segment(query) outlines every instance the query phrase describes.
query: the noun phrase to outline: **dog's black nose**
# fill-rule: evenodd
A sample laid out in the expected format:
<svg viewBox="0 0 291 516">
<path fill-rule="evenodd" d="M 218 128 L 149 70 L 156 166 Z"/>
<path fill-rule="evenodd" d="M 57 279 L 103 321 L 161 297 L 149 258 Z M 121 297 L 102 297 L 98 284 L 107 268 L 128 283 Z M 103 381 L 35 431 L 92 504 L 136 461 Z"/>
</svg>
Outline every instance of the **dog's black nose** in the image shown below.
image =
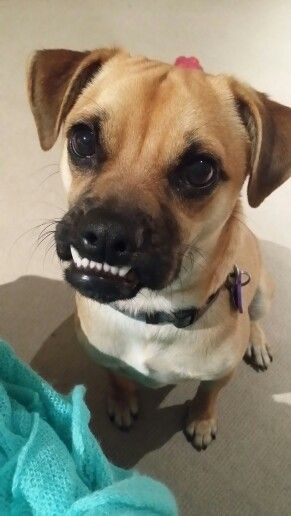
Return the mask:
<svg viewBox="0 0 291 516">
<path fill-rule="evenodd" d="M 116 213 L 112 213 L 98 209 L 92 209 L 84 217 L 78 232 L 79 236 L 79 248 L 85 252 L 85 254 L 99 262 L 106 262 L 111 265 L 127 263 L 132 254 L 137 250 L 138 244 L 135 231 L 132 222 L 121 215 Z"/>
</svg>

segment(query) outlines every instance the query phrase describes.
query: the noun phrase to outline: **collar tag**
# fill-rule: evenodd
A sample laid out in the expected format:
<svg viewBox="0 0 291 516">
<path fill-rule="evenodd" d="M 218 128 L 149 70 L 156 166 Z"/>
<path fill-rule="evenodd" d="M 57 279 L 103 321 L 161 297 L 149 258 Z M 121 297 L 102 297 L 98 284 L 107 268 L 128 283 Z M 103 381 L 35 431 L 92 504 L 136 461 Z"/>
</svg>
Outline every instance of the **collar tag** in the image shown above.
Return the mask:
<svg viewBox="0 0 291 516">
<path fill-rule="evenodd" d="M 242 287 L 246 285 L 251 281 L 251 277 L 249 273 L 245 271 L 240 270 L 237 265 L 235 265 L 232 272 L 228 276 L 227 283 L 230 291 L 233 304 L 235 309 L 239 311 L 239 313 L 243 314 L 243 304 L 242 291 Z"/>
</svg>

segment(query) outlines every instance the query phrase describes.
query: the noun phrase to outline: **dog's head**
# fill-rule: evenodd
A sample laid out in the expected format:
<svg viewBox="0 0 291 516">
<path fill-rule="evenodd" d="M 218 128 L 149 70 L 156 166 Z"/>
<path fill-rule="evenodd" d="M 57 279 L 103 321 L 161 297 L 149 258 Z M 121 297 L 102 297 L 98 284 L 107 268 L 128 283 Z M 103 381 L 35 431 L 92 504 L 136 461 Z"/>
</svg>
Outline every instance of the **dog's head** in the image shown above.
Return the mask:
<svg viewBox="0 0 291 516">
<path fill-rule="evenodd" d="M 256 206 L 291 175 L 291 109 L 280 105 L 230 77 L 210 75 L 142 58 L 132 57 L 120 50 L 101 49 L 91 52 L 79 52 L 63 50 L 46 50 L 35 53 L 29 72 L 29 94 L 42 148 L 46 151 L 52 147 L 62 126 L 65 140 L 61 167 L 65 186 L 68 192 L 70 209 L 58 225 L 56 232 L 57 251 L 61 260 L 71 262 L 65 273 L 67 280 L 84 295 L 105 302 L 134 297 L 141 287 L 160 291 L 180 275 L 183 257 L 187 251 L 220 230 L 233 212 L 243 184 L 248 175 L 248 194 L 250 205 Z"/>
</svg>

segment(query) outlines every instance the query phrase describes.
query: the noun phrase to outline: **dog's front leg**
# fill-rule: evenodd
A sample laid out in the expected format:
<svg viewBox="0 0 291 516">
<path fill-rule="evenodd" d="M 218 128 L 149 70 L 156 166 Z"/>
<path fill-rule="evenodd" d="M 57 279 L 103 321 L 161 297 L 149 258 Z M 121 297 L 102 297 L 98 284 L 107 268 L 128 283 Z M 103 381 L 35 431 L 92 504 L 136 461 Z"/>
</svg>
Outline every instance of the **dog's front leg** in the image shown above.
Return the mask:
<svg viewBox="0 0 291 516">
<path fill-rule="evenodd" d="M 189 408 L 185 431 L 187 436 L 197 450 L 205 450 L 212 440 L 216 438 L 217 427 L 216 414 L 216 407 L 218 395 L 223 386 L 227 384 L 233 373 L 233 372 L 220 379 L 211 381 L 202 381 L 199 386 L 196 394 L 194 398 L 190 403 Z"/>
<path fill-rule="evenodd" d="M 110 419 L 116 424 L 116 426 L 122 430 L 129 430 L 137 416 L 138 412 L 138 406 L 137 385 L 134 381 L 130 380 L 125 377 L 108 371 L 109 379 L 109 390 L 107 402 L 107 408 Z"/>
</svg>

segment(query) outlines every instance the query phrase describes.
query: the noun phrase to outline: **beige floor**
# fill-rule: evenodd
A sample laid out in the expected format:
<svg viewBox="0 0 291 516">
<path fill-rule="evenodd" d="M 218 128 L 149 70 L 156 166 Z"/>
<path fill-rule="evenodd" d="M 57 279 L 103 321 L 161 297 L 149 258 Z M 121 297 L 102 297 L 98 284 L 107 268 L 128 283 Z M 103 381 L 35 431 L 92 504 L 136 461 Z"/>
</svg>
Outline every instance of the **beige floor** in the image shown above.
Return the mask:
<svg viewBox="0 0 291 516">
<path fill-rule="evenodd" d="M 0 153 L 1 186 L 0 197 L 0 334 L 9 340 L 24 359 L 30 361 L 39 349 L 55 342 L 51 352 L 61 352 L 63 339 L 66 344 L 73 338 L 65 322 L 72 312 L 72 294 L 61 279 L 58 263 L 48 241 L 37 248 L 37 240 L 44 222 L 61 216 L 65 208 L 65 200 L 58 172 L 59 145 L 48 153 L 41 152 L 26 97 L 25 84 L 25 67 L 29 55 L 35 48 L 60 47 L 79 49 L 116 44 L 132 50 L 172 62 L 180 54 L 196 55 L 208 71 L 233 73 L 282 102 L 291 105 L 291 33 L 290 28 L 291 2 L 287 0 L 223 0 L 219 2 L 205 0 L 0 0 L 0 102 L 1 124 Z M 269 337 L 274 340 L 278 355 L 277 376 L 273 373 L 262 378 L 245 371 L 233 395 L 228 391 L 228 404 L 237 414 L 228 409 L 220 441 L 209 455 L 195 456 L 184 445 L 181 434 L 174 436 L 177 429 L 172 419 L 158 419 L 158 435 L 149 433 L 150 443 L 142 451 L 134 446 L 127 456 L 117 452 L 121 445 L 115 434 L 109 433 L 113 442 L 104 442 L 109 455 L 125 465 L 139 464 L 142 470 L 156 475 L 174 488 L 185 514 L 287 515 L 289 502 L 286 479 L 291 446 L 287 404 L 279 405 L 272 401 L 272 395 L 290 391 L 290 322 L 289 318 L 291 279 L 290 263 L 291 237 L 291 180 L 256 210 L 247 209 L 250 224 L 261 237 L 269 241 L 264 247 L 267 259 L 279 284 L 281 294 L 268 322 Z M 179 390 L 167 399 L 168 404 L 182 403 L 189 394 L 188 386 L 184 393 Z M 58 382 L 50 370 L 46 371 L 40 359 L 39 368 L 53 381 Z M 73 377 L 72 381 L 86 381 L 82 371 Z M 163 436 L 161 425 L 170 425 Z M 141 439 L 143 430 L 140 426 L 137 435 Z M 175 417 L 180 417 L 182 408 L 178 408 Z M 253 388 L 250 394 L 248 389 L 250 382 Z M 246 401 L 250 398 L 250 412 Z"/>
</svg>

